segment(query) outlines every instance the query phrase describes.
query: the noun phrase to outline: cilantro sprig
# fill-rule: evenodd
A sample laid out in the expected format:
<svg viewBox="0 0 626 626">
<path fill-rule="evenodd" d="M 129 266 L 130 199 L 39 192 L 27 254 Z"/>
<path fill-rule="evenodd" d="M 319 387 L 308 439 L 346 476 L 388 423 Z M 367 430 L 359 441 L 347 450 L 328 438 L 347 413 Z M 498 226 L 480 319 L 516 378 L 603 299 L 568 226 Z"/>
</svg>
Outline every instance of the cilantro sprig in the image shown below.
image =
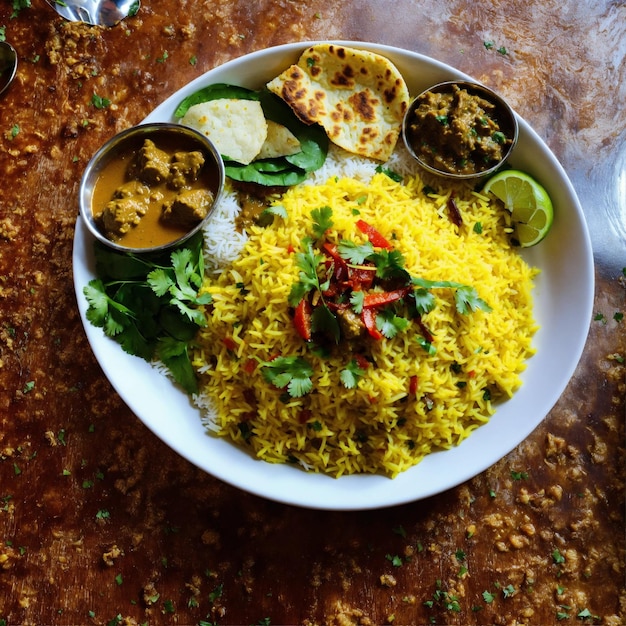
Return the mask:
<svg viewBox="0 0 626 626">
<path fill-rule="evenodd" d="M 169 304 L 175 307 L 185 316 L 200 327 L 206 325 L 206 320 L 202 311 L 194 307 L 211 303 L 211 296 L 208 292 L 199 296 L 198 292 L 202 285 L 204 269 L 202 255 L 194 260 L 192 251 L 187 247 L 172 253 L 171 258 L 172 266 L 167 268 L 157 267 L 148 274 L 147 282 L 158 297 L 169 297 Z"/>
<path fill-rule="evenodd" d="M 313 247 L 313 240 L 309 238 L 305 238 L 302 242 L 302 250 L 296 254 L 295 259 L 296 265 L 300 269 L 298 281 L 292 284 L 288 298 L 289 304 L 295 307 L 309 291 L 315 290 L 321 293 L 328 289 L 329 284 L 328 280 L 321 282 L 318 269 L 324 261 L 324 255 L 316 253 Z"/>
<path fill-rule="evenodd" d="M 365 375 L 366 371 L 361 366 L 356 359 L 352 359 L 344 369 L 340 373 L 340 379 L 344 386 L 349 389 L 357 388 L 356 387 L 361 377 Z"/>
<path fill-rule="evenodd" d="M 290 396 L 296 398 L 302 397 L 311 391 L 313 387 L 313 383 L 311 377 L 313 374 L 313 368 L 307 360 L 301 357 L 289 356 L 282 356 L 269 361 L 261 362 L 260 365 L 264 379 L 271 384 L 280 389 L 286 388 Z"/>
<path fill-rule="evenodd" d="M 492 309 L 483 299 L 479 297 L 475 288 L 461 283 L 450 281 L 434 281 L 426 280 L 421 278 L 413 277 L 412 283 L 424 290 L 420 292 L 421 304 L 428 309 L 423 312 L 429 312 L 434 306 L 434 298 L 430 297 L 432 295 L 424 292 L 424 291 L 437 288 L 446 288 L 454 290 L 455 305 L 458 312 L 463 315 L 479 310 L 489 313 Z"/>
<path fill-rule="evenodd" d="M 189 345 L 199 328 L 206 325 L 206 319 L 200 307 L 211 303 L 210 293 L 200 293 L 204 272 L 201 233 L 167 256 L 147 257 L 114 251 L 100 244 L 95 244 L 96 273 L 98 278 L 92 280 L 82 289 L 89 305 L 85 315 L 90 323 L 103 329 L 104 333 L 118 342 L 127 353 L 138 356 L 148 361 L 159 359 L 169 370 L 174 380 L 182 386 L 187 393 L 196 393 L 198 389 L 196 377 L 188 352 Z"/>
</svg>

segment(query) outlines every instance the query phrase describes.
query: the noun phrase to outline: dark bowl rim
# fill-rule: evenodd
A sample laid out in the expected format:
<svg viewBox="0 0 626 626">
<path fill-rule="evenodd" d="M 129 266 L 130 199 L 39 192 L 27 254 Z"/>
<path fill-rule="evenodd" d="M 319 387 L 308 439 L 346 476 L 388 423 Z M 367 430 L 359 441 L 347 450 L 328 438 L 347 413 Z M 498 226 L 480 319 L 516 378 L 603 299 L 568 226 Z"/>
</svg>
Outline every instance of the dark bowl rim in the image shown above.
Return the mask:
<svg viewBox="0 0 626 626">
<path fill-rule="evenodd" d="M 411 157 L 426 171 L 440 177 L 459 181 L 481 179 L 492 175 L 502 167 L 512 154 L 519 138 L 519 120 L 517 114 L 508 102 L 493 89 L 479 82 L 466 79 L 452 79 L 436 83 L 422 91 L 412 98 L 403 117 L 401 132 L 404 144 Z M 429 92 L 441 92 L 454 85 L 479 92 L 494 102 L 499 109 L 504 111 L 509 120 L 513 136 L 510 144 L 503 158 L 488 169 L 468 174 L 458 174 L 438 169 L 424 162 L 415 152 L 407 136 L 407 127 L 409 118 L 419 98 Z"/>
<path fill-rule="evenodd" d="M 222 158 L 212 141 L 200 132 L 190 127 L 174 122 L 153 122 L 138 124 L 125 129 L 114 135 L 98 148 L 89 161 L 82 174 L 79 190 L 79 211 L 81 219 L 91 234 L 101 243 L 116 251 L 132 254 L 141 255 L 160 253 L 173 249 L 183 244 L 200 231 L 204 227 L 219 203 L 223 194 L 225 183 L 225 166 Z M 107 238 L 99 229 L 93 216 L 91 205 L 91 197 L 95 181 L 94 175 L 99 171 L 98 165 L 108 163 L 107 156 L 112 154 L 119 145 L 130 138 L 143 135 L 147 136 L 156 132 L 168 132 L 185 135 L 197 141 L 212 158 L 218 170 L 217 183 L 217 189 L 212 203 L 206 217 L 179 238 L 158 246 L 138 248 L 121 245 Z"/>
</svg>

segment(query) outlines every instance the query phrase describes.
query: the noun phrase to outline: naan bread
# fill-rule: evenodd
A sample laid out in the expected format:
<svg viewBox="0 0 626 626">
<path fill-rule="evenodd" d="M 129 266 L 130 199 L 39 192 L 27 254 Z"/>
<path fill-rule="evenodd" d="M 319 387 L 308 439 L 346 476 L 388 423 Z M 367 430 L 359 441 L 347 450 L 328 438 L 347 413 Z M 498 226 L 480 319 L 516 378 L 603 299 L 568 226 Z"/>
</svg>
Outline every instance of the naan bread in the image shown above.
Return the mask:
<svg viewBox="0 0 626 626">
<path fill-rule="evenodd" d="M 267 137 L 267 125 L 261 105 L 258 101 L 238 99 L 216 99 L 191 106 L 182 119 L 181 123 L 197 130 L 209 138 L 213 143 L 218 151 L 225 159 L 234 161 L 246 165 L 255 159 L 260 151 Z"/>
<path fill-rule="evenodd" d="M 307 124 L 318 123 L 324 128 L 330 140 L 350 152 L 384 161 L 391 157 L 400 133 L 402 120 L 409 103 L 409 94 L 405 81 L 395 66 L 387 59 L 374 53 L 331 44 L 320 44 L 308 48 L 301 56 L 297 64 L 292 66 L 267 84 L 268 89 L 283 99 L 293 110 L 300 120 Z"/>
</svg>

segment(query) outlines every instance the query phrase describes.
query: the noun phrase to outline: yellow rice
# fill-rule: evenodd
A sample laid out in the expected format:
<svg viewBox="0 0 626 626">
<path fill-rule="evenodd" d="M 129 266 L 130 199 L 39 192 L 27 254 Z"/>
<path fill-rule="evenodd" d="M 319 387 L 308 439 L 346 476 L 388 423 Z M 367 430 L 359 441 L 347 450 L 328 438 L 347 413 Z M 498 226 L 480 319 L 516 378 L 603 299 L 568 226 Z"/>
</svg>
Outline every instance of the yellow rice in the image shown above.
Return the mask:
<svg viewBox="0 0 626 626">
<path fill-rule="evenodd" d="M 265 462 L 296 463 L 305 469 L 337 476 L 356 473 L 382 473 L 392 477 L 414 465 L 431 452 L 455 446 L 491 417 L 497 403 L 511 397 L 521 384 L 520 375 L 533 351 L 531 340 L 537 328 L 532 311 L 533 268 L 528 266 L 507 240 L 505 214 L 492 200 L 468 188 L 457 189 L 455 199 L 464 219 L 459 228 L 450 221 L 447 206 L 449 194 L 426 196 L 419 176 L 411 176 L 398 183 L 378 173 L 366 183 L 352 178 L 331 178 L 324 184 L 301 185 L 288 190 L 278 202 L 286 209 L 288 218 L 275 217 L 271 227 L 253 227 L 242 253 L 217 276 L 208 277 L 204 288 L 212 294 L 214 304 L 207 308 L 208 326 L 200 332 L 192 361 L 200 374 L 201 392 L 196 401 L 205 411 L 205 420 L 210 430 L 239 444 Z M 474 287 L 493 310 L 458 314 L 451 289 L 432 289 L 438 305 L 422 319 L 434 336 L 435 354 L 429 355 L 416 339 L 420 332 L 415 323 L 392 339 L 362 339 L 362 346 L 373 362 L 354 389 L 345 389 L 338 375 L 352 357 L 344 345 L 329 357 L 319 357 L 294 331 L 287 299 L 293 282 L 299 278 L 293 250 L 299 251 L 302 239 L 311 233 L 311 209 L 331 206 L 334 224 L 328 238 L 365 241 L 354 224 L 359 217 L 376 227 L 404 256 L 410 275 L 430 280 L 453 281 Z M 304 356 L 314 368 L 312 393 L 285 401 L 285 393 L 265 381 L 258 363 L 280 356 Z M 409 394 L 411 377 L 418 377 L 417 393 Z"/>
</svg>

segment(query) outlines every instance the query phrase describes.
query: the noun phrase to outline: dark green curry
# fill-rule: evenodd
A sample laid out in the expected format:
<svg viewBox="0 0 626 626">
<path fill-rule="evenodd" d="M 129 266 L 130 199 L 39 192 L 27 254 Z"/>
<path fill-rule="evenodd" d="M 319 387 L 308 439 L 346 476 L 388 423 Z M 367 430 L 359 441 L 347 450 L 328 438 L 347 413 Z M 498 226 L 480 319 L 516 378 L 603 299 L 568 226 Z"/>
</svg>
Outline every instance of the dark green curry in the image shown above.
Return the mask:
<svg viewBox="0 0 626 626">
<path fill-rule="evenodd" d="M 456 85 L 450 85 L 449 89 L 443 92 L 428 91 L 420 95 L 417 99 L 407 125 L 407 138 L 416 156 L 433 169 L 446 173 L 468 175 L 482 172 L 491 168 L 503 160 L 512 141 L 506 129 L 501 127 L 496 115 L 496 105 L 482 97 Z"/>
</svg>

